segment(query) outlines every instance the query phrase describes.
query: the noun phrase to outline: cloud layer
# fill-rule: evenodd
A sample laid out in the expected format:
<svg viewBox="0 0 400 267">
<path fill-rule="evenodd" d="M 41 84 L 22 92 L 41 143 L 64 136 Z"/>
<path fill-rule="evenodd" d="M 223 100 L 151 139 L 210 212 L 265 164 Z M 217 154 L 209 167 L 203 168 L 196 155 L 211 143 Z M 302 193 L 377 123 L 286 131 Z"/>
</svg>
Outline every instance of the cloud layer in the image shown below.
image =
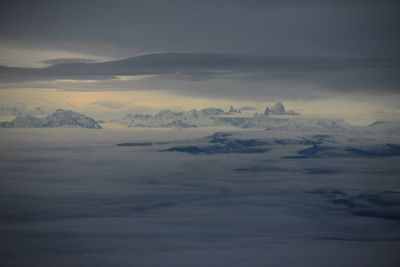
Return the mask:
<svg viewBox="0 0 400 267">
<path fill-rule="evenodd" d="M 56 79 L 91 80 L 97 81 L 90 84 L 52 84 L 50 88 L 80 90 L 103 90 L 170 89 L 181 95 L 190 95 L 212 98 L 239 98 L 266 99 L 272 97 L 298 99 L 330 98 L 334 96 L 347 97 L 349 93 L 358 92 L 368 97 L 373 98 L 383 93 L 398 94 L 399 78 L 400 39 L 397 33 L 400 25 L 398 1 L 310 1 L 255 1 L 177 1 L 155 1 L 95 1 L 97 2 L 65 1 L 5 1 L 0 12 L 0 55 L 5 53 L 5 59 L 0 65 L 21 66 L 37 66 L 27 60 L 39 57 L 27 57 L 26 53 L 39 54 L 46 58 L 37 61 L 58 65 L 40 69 L 0 67 L 0 86 L 8 88 L 43 88 L 44 84 L 34 84 L 30 81 L 47 81 Z M 132 76 L 151 75 L 143 80 L 117 80 L 115 76 Z M 109 61 L 90 64 L 93 58 Z M 72 53 L 71 59 L 65 59 L 65 52 Z M 18 55 L 18 49 L 25 49 L 25 54 Z M 49 58 L 47 51 L 52 51 L 53 56 Z M 19 86 L 16 82 L 30 82 Z"/>
<path fill-rule="evenodd" d="M 218 79 L 240 80 L 249 83 L 254 82 L 289 81 L 296 82 L 300 87 L 307 83 L 318 85 L 322 88 L 336 90 L 346 90 L 350 88 L 357 90 L 361 89 L 365 90 L 378 88 L 382 91 L 391 91 L 398 92 L 400 81 L 399 77 L 400 63 L 400 58 L 356 57 L 320 56 L 270 56 L 235 54 L 209 53 L 159 53 L 144 55 L 121 60 L 93 63 L 62 63 L 43 68 L 30 68 L 0 67 L 0 81 L 5 82 L 15 82 L 41 80 L 71 79 L 76 80 L 102 80 L 115 79 L 121 76 L 151 76 L 153 80 L 159 79 L 193 81 L 204 81 Z M 59 59 L 47 62 L 59 63 Z"/>
<path fill-rule="evenodd" d="M 152 266 L 259 266 L 274 265 L 319 266 L 323 261 L 325 266 L 397 266 L 399 261 L 398 246 L 400 238 L 400 187 L 397 178 L 400 172 L 398 157 L 374 157 L 335 158 L 281 159 L 281 155 L 310 146 L 309 142 L 321 142 L 336 145 L 351 141 L 352 145 L 389 142 L 383 136 L 347 134 L 335 135 L 321 140 L 321 136 L 298 135 L 292 132 L 274 134 L 269 131 L 245 132 L 231 136 L 236 141 L 252 138 L 267 138 L 269 150 L 261 154 L 222 154 L 196 155 L 174 152 L 158 152 L 160 148 L 172 146 L 164 141 L 187 142 L 200 146 L 205 133 L 190 131 L 121 131 L 65 129 L 37 130 L 1 131 L 0 146 L 1 170 L 0 202 L 1 264 L 7 266 L 41 266 L 45 263 L 51 266 Z M 157 142 L 155 146 L 115 146 L 121 142 Z M 391 137 L 399 139 L 398 134 Z"/>
</svg>

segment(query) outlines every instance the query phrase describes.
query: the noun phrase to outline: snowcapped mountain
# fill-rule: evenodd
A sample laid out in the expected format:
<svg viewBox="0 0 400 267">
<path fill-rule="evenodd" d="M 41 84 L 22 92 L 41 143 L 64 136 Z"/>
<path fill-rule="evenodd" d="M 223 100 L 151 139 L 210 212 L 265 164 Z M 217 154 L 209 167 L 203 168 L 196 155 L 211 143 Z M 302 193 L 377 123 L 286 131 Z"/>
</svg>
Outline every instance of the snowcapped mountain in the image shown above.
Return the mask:
<svg viewBox="0 0 400 267">
<path fill-rule="evenodd" d="M 273 116 L 258 114 L 247 116 L 242 115 L 240 111 L 236 110 L 233 106 L 226 112 L 219 108 L 207 108 L 200 110 L 195 110 L 176 112 L 168 110 L 160 110 L 156 115 L 146 114 L 128 114 L 119 121 L 133 128 L 188 128 L 214 126 L 234 126 L 240 128 L 252 128 L 270 130 L 298 130 L 302 131 L 336 129 L 342 129 L 351 126 L 343 120 L 333 119 L 314 119 L 297 116 L 284 116 L 287 115 L 298 115 L 293 111 L 286 111 L 282 103 L 278 103 L 271 109 L 266 108 L 271 112 L 268 114 L 281 115 L 283 116 Z"/>
<path fill-rule="evenodd" d="M 132 128 L 189 128 L 215 126 L 234 126 L 240 128 L 252 128 L 270 130 L 296 130 L 303 131 L 320 130 L 343 129 L 351 126 L 343 120 L 337 119 L 314 119 L 297 116 L 283 116 L 277 117 L 273 116 L 257 115 L 246 117 L 237 113 L 225 112 L 221 109 L 209 108 L 209 109 L 175 112 L 168 110 L 163 110 L 154 115 L 148 114 L 129 114 L 119 121 L 126 124 Z"/>
<path fill-rule="evenodd" d="M 342 119 L 322 118 L 312 118 L 303 116 L 292 110 L 286 110 L 284 105 L 280 101 L 272 107 L 267 107 L 264 114 L 255 113 L 251 114 L 244 114 L 232 106 L 226 113 L 223 109 L 217 108 L 207 108 L 199 110 L 194 109 L 189 111 L 176 112 L 169 110 L 162 110 L 154 115 L 150 114 L 129 114 L 118 121 L 132 128 L 177 128 L 179 129 L 188 128 L 218 126 L 232 126 L 245 129 L 279 130 L 305 132 L 318 131 L 332 131 L 336 130 L 345 131 L 366 131 L 380 133 L 389 133 L 400 132 L 400 123 L 396 122 L 382 121 L 375 122 L 367 126 L 353 126 Z"/>
<path fill-rule="evenodd" d="M 4 122 L 0 123 L 0 127 L 5 128 L 37 128 L 46 127 L 50 128 L 59 127 L 78 127 L 96 129 L 100 129 L 101 127 L 94 119 L 87 116 L 86 115 L 69 110 L 58 109 L 57 111 L 48 116 L 41 118 L 36 117 L 30 114 L 27 114 L 19 116 L 10 122 Z"/>
<path fill-rule="evenodd" d="M 6 128 L 20 128 L 24 127 L 29 128 L 34 128 L 41 127 L 42 123 L 42 119 L 41 119 L 30 114 L 24 114 L 26 115 L 21 115 L 16 117 L 12 122 L 6 122 Z"/>
<path fill-rule="evenodd" d="M 264 112 L 264 115 L 298 115 L 300 114 L 292 110 L 286 110 L 284 106 L 281 102 L 277 102 L 273 107 L 267 107 Z"/>
<path fill-rule="evenodd" d="M 189 111 L 176 112 L 168 110 L 162 110 L 155 115 L 147 114 L 129 114 L 124 117 L 120 120 L 123 123 L 128 124 L 128 127 L 136 127 L 159 128 L 188 128 L 210 126 L 215 125 L 213 118 L 213 116 L 216 116 L 224 114 L 224 110 L 217 108 L 204 108 L 206 109 L 198 110 L 194 109 Z"/>
<path fill-rule="evenodd" d="M 227 111 L 229 112 L 224 113 L 227 115 L 241 113 L 241 111 L 237 109 L 233 106 L 231 105 L 229 110 Z"/>
</svg>

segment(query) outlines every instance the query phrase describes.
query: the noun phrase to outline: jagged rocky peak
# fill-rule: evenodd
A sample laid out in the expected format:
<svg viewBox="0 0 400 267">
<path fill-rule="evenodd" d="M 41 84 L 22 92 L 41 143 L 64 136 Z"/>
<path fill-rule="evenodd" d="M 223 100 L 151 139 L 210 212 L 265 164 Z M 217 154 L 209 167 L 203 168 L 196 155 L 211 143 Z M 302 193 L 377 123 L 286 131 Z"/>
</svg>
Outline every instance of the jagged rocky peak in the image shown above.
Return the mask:
<svg viewBox="0 0 400 267">
<path fill-rule="evenodd" d="M 44 127 L 55 127 L 72 126 L 76 126 L 86 128 L 100 129 L 101 127 L 95 120 L 83 114 L 69 110 L 57 109 L 56 112 L 45 118 L 46 121 Z"/>
<path fill-rule="evenodd" d="M 284 106 L 281 102 L 277 102 L 273 107 L 267 107 L 264 112 L 264 115 L 298 115 L 300 114 L 292 110 L 286 110 Z"/>
<path fill-rule="evenodd" d="M 237 109 L 232 105 L 231 105 L 229 110 L 228 110 L 227 114 L 237 113 L 241 113 L 241 111 Z"/>
<path fill-rule="evenodd" d="M 0 127 L 13 128 L 33 128 L 46 127 L 50 128 L 57 127 L 78 127 L 95 129 L 99 129 L 101 128 L 100 124 L 93 119 L 83 114 L 69 110 L 57 109 L 55 112 L 48 116 L 43 118 L 39 118 L 29 114 L 19 116 L 10 122 L 4 122 L 0 124 Z"/>
<path fill-rule="evenodd" d="M 18 116 L 11 122 L 13 126 L 13 127 L 18 128 L 22 127 L 33 128 L 42 127 L 43 124 L 41 119 L 34 116 L 30 114 L 24 114 L 19 116 Z"/>
<path fill-rule="evenodd" d="M 273 110 L 278 113 L 283 113 L 285 112 L 285 108 L 283 104 L 280 102 L 278 102 L 274 105 Z"/>
</svg>

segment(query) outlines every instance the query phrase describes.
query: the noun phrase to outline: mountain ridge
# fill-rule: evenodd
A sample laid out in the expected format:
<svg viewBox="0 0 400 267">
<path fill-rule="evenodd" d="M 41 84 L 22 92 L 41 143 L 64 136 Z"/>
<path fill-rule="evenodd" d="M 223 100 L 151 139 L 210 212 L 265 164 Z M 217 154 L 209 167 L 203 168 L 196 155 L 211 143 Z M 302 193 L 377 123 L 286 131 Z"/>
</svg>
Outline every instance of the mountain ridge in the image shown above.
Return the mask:
<svg viewBox="0 0 400 267">
<path fill-rule="evenodd" d="M 37 117 L 31 114 L 25 114 L 17 116 L 13 121 L 7 122 L 0 122 L 0 128 L 45 128 L 68 127 L 77 127 L 95 129 L 102 129 L 101 125 L 92 118 L 80 113 L 69 110 L 57 109 L 54 113 L 42 118 Z"/>
</svg>

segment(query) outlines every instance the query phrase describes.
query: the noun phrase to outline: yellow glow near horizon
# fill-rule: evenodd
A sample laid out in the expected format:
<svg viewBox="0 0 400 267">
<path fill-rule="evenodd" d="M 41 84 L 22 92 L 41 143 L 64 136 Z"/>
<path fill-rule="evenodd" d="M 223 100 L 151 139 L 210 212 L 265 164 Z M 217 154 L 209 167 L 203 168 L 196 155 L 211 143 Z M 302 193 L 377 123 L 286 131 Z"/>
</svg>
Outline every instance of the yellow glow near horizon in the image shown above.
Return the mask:
<svg viewBox="0 0 400 267">
<path fill-rule="evenodd" d="M 178 96 L 168 91 L 68 91 L 49 89 L 23 89 L 9 90 L 0 90 L 0 95 L 1 97 L 0 104 L 5 105 L 13 103 L 31 103 L 47 105 L 59 105 L 79 108 L 89 105 L 94 102 L 101 100 L 106 100 L 119 101 L 138 105 L 143 107 L 154 108 L 167 108 L 184 109 L 201 108 L 211 106 L 228 106 L 231 101 L 225 101 L 203 98 Z"/>
<path fill-rule="evenodd" d="M 219 107 L 225 109 L 232 105 L 238 108 L 245 106 L 256 106 L 258 112 L 262 112 L 267 105 L 272 105 L 275 101 L 263 102 L 265 101 L 249 101 L 227 100 L 182 96 L 169 91 L 71 91 L 51 89 L 2 89 L 0 92 L 0 106 L 8 106 L 19 103 L 24 103 L 34 107 L 41 106 L 53 109 L 60 108 L 66 108 L 86 111 L 90 109 L 96 101 L 113 101 L 123 103 L 125 110 L 135 109 L 136 110 L 144 109 L 157 111 L 161 109 L 183 110 L 198 109 L 209 107 Z M 343 118 L 354 124 L 367 124 L 374 120 L 381 119 L 384 117 L 395 118 L 400 115 L 398 110 L 393 110 L 393 108 L 384 106 L 374 102 L 373 103 L 343 99 L 331 99 L 303 101 L 303 100 L 282 100 L 287 109 L 293 109 L 305 116 L 328 117 L 334 117 Z"/>
</svg>

